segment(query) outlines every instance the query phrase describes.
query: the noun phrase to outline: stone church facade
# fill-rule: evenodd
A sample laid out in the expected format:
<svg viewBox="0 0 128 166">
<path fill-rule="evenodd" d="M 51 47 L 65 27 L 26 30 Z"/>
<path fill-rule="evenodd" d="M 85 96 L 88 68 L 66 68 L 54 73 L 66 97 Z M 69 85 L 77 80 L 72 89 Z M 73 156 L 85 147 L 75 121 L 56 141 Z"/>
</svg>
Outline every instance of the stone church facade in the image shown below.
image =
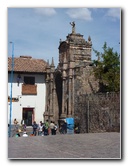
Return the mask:
<svg viewBox="0 0 128 166">
<path fill-rule="evenodd" d="M 84 39 L 83 35 L 79 34 L 81 33 L 76 33 L 75 28 L 75 23 L 73 22 L 71 23 L 70 23 L 72 27 L 72 32 L 67 36 L 65 41 L 60 41 L 59 50 L 59 62 L 57 68 L 55 68 L 53 58 L 51 64 L 47 63 L 46 72 L 46 103 L 44 115 L 44 120 L 55 121 L 57 124 L 59 119 L 63 119 L 67 117 L 71 117 L 75 118 L 75 111 L 80 111 L 75 109 L 75 102 L 74 102 L 77 97 L 78 96 L 82 94 L 89 94 L 97 92 L 99 87 L 97 82 L 94 77 L 93 72 L 93 68 L 91 59 L 92 45 L 91 37 L 89 36 L 87 40 Z"/>
</svg>

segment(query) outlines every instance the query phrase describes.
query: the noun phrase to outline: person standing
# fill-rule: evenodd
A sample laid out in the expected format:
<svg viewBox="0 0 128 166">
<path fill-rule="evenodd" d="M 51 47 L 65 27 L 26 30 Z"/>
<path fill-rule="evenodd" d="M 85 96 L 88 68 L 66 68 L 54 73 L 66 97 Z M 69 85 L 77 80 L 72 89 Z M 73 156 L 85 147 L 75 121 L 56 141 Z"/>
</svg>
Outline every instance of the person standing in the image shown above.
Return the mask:
<svg viewBox="0 0 128 166">
<path fill-rule="evenodd" d="M 54 135 L 56 135 L 57 128 L 58 128 L 57 124 L 55 124 L 54 131 Z"/>
<path fill-rule="evenodd" d="M 34 121 L 32 126 L 33 128 L 33 135 L 36 136 L 37 132 L 38 125 L 37 125 L 36 121 Z"/>
<path fill-rule="evenodd" d="M 49 126 L 48 120 L 47 119 L 44 125 L 44 134 L 45 136 L 49 134 L 48 132 Z"/>
<path fill-rule="evenodd" d="M 41 120 L 38 127 L 38 135 L 41 135 L 43 132 L 43 124 Z"/>
<path fill-rule="evenodd" d="M 18 122 L 15 117 L 14 121 L 14 125 L 16 133 L 18 130 L 18 124 L 17 126 Z"/>
<path fill-rule="evenodd" d="M 54 121 L 53 123 L 51 120 L 50 126 L 49 126 L 51 131 L 51 135 L 54 135 L 55 131 L 54 133 L 55 127 Z"/>
<path fill-rule="evenodd" d="M 62 128 L 62 129 L 63 132 L 61 133 L 66 134 L 67 132 L 67 124 L 68 123 L 64 122 Z"/>
<path fill-rule="evenodd" d="M 25 121 L 23 118 L 21 121 L 21 127 L 22 131 L 25 131 L 26 130 L 26 126 Z"/>
</svg>

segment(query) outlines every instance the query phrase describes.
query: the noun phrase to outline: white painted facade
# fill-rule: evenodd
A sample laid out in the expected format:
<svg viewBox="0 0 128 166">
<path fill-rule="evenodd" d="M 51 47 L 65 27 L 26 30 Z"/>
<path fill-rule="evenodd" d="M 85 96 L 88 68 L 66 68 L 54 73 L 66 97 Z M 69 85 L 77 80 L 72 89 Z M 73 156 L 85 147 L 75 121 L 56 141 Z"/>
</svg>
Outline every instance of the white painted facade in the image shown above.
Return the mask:
<svg viewBox="0 0 128 166">
<path fill-rule="evenodd" d="M 33 110 L 32 118 L 32 122 L 35 120 L 38 124 L 41 120 L 44 121 L 43 115 L 45 111 L 45 100 L 46 92 L 45 79 L 45 75 L 43 74 L 30 74 L 24 73 L 26 74 L 20 74 L 21 78 L 18 86 L 17 79 L 18 74 L 16 73 L 13 74 L 12 92 L 12 98 L 18 98 L 18 101 L 16 102 L 12 102 L 12 106 L 11 121 L 12 125 L 15 118 L 16 118 L 20 125 L 22 118 L 23 120 L 23 110 L 26 109 L 28 110 L 31 109 Z M 35 85 L 37 85 L 37 95 L 22 95 L 22 85 L 24 81 L 24 76 L 30 76 L 35 77 Z M 11 81 L 10 83 L 11 77 L 11 73 L 8 73 L 8 96 L 10 96 L 11 88 Z M 10 101 L 8 101 L 8 124 L 10 120 Z"/>
</svg>

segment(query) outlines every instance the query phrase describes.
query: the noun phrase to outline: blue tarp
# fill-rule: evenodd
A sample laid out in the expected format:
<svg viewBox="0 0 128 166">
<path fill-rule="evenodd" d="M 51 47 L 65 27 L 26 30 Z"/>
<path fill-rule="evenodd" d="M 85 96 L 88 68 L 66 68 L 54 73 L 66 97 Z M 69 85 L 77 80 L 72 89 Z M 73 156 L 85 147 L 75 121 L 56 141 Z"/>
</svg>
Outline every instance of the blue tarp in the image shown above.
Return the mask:
<svg viewBox="0 0 128 166">
<path fill-rule="evenodd" d="M 74 129 L 74 125 L 72 125 L 68 124 L 67 127 L 67 129 L 72 130 Z"/>
<path fill-rule="evenodd" d="M 74 125 L 74 118 L 66 118 L 66 120 L 67 124 Z"/>
<path fill-rule="evenodd" d="M 66 118 L 67 125 L 67 129 L 71 131 L 72 130 L 74 130 L 74 118 Z"/>
</svg>

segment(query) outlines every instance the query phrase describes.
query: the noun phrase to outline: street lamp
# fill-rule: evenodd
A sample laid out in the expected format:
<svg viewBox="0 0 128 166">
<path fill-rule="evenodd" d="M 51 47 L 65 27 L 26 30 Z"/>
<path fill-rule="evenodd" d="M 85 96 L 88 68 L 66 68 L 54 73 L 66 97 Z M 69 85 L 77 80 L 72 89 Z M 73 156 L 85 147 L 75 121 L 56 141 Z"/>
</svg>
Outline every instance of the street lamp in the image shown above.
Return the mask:
<svg viewBox="0 0 128 166">
<path fill-rule="evenodd" d="M 14 62 L 14 43 L 13 42 L 9 42 L 12 44 L 12 63 L 11 76 L 11 83 L 10 96 L 10 116 L 9 129 L 9 137 L 11 137 L 11 128 L 12 124 L 11 126 L 12 112 L 12 88 L 13 76 Z"/>
</svg>

